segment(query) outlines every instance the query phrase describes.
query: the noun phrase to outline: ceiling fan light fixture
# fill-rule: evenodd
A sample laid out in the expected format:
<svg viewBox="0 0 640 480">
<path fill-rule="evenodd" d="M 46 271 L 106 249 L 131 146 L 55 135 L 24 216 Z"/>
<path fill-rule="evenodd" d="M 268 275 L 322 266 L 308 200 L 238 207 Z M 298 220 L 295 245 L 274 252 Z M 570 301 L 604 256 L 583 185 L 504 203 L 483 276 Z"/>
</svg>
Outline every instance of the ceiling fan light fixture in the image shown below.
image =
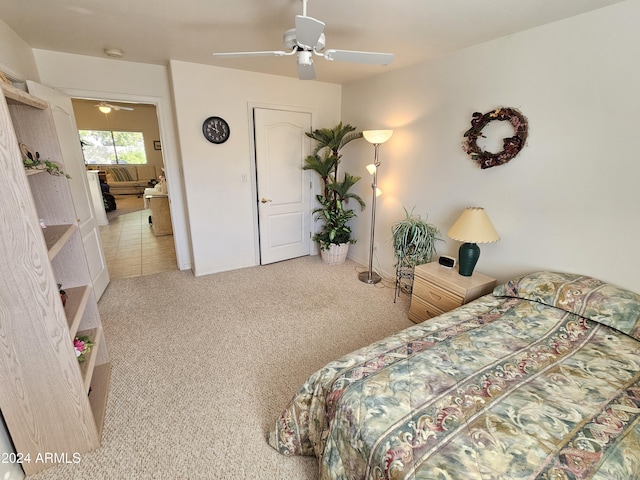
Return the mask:
<svg viewBox="0 0 640 480">
<path fill-rule="evenodd" d="M 106 114 L 111 112 L 113 110 L 118 111 L 122 110 L 127 111 L 132 111 L 135 109 L 134 108 L 121 105 L 114 105 L 104 101 L 102 101 L 95 105 L 101 112 Z"/>
<path fill-rule="evenodd" d="M 302 50 L 298 52 L 298 65 L 301 66 L 312 66 L 313 64 L 312 53 L 313 52 L 309 51 Z"/>
</svg>

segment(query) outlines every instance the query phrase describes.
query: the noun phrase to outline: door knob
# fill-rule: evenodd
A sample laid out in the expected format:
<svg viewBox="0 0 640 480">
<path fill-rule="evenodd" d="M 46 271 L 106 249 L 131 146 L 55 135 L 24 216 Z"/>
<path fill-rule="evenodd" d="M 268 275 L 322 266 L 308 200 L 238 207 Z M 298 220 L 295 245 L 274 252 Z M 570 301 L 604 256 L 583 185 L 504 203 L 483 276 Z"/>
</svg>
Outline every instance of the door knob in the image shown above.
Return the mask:
<svg viewBox="0 0 640 480">
<path fill-rule="evenodd" d="M 264 204 L 264 203 L 273 202 L 271 201 L 273 200 L 262 197 L 260 201 Z"/>
</svg>

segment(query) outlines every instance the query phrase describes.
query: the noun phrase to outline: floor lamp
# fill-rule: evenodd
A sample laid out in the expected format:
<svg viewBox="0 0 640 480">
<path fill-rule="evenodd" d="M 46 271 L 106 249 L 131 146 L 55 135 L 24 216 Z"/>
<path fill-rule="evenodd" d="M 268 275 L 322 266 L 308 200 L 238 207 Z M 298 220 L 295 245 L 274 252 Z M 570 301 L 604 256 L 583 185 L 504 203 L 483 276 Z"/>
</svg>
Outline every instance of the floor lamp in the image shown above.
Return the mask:
<svg viewBox="0 0 640 480">
<path fill-rule="evenodd" d="M 372 213 L 371 224 L 370 245 L 368 271 L 359 273 L 359 280 L 365 283 L 371 284 L 375 284 L 381 281 L 381 276 L 373 271 L 374 236 L 375 230 L 376 199 L 379 194 L 379 190 L 377 187 L 377 171 L 380 164 L 378 159 L 379 145 L 384 143 L 390 139 L 394 130 L 369 130 L 363 132 L 364 138 L 375 147 L 375 159 L 373 164 L 367 165 L 367 170 L 373 175 L 372 192 L 372 200 L 371 209 Z"/>
</svg>

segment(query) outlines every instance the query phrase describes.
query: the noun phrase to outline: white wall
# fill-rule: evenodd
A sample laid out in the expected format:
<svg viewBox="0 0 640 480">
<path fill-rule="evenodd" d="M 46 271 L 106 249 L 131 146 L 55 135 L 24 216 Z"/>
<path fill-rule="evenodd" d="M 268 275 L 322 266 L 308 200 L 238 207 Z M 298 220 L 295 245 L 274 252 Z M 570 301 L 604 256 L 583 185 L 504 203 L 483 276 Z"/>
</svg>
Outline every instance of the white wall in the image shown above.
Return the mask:
<svg viewBox="0 0 640 480">
<path fill-rule="evenodd" d="M 13 75 L 22 80 L 28 79 L 38 81 L 39 76 L 34 56 L 31 47 L 25 42 L 11 29 L 0 19 L 0 71 Z"/>
<path fill-rule="evenodd" d="M 184 198 L 184 182 L 178 150 L 168 69 L 164 66 L 128 62 L 121 60 L 75 55 L 36 49 L 34 53 L 40 74 L 41 83 L 61 90 L 73 96 L 81 98 L 96 98 L 113 101 L 122 100 L 156 104 L 167 180 L 171 201 L 171 209 L 178 268 L 183 269 L 191 268 L 192 264 L 190 247 L 191 243 L 187 219 L 187 213 Z"/>
<path fill-rule="evenodd" d="M 312 112 L 313 128 L 330 127 L 339 122 L 342 89 L 339 85 L 316 82 L 301 81 L 296 79 L 189 63 L 172 60 L 170 67 L 180 145 L 184 171 L 189 218 L 193 241 L 194 273 L 200 275 L 257 265 L 257 249 L 254 211 L 257 200 L 253 180 L 254 168 L 251 147 L 251 124 L 249 116 L 249 105 L 287 106 Z M 225 144 L 217 145 L 208 142 L 202 135 L 202 124 L 205 119 L 214 115 L 223 117 L 230 124 L 231 136 Z"/>
<path fill-rule="evenodd" d="M 444 236 L 465 206 L 484 206 L 502 239 L 498 243 L 483 245 L 477 269 L 505 281 L 517 274 L 538 269 L 553 269 L 588 274 L 640 292 L 638 244 L 640 196 L 638 186 L 640 170 L 636 144 L 640 103 L 640 36 L 637 23 L 640 18 L 640 2 L 633 0 L 453 53 L 441 59 L 343 87 L 343 120 L 362 128 L 394 128 L 394 137 L 380 148 L 381 167 L 379 185 L 385 194 L 378 201 L 375 243 L 380 243 L 374 265 L 379 265 L 388 274 L 394 272 L 390 233 L 392 224 L 403 217 L 403 205 L 424 215 L 442 231 Z M 487 112 L 499 106 L 516 107 L 529 118 L 529 139 L 523 151 L 506 165 L 480 170 L 460 148 L 473 111 Z M 350 252 L 353 257 L 364 264 L 368 258 L 370 209 L 353 222 L 359 241 Z M 359 175 L 367 175 L 363 167 L 373 159 L 373 147 L 364 142 L 358 143 Z M 448 239 L 437 252 L 457 256 L 458 242 Z M 358 192 L 366 199 L 371 198 L 369 183 L 360 181 Z"/>
</svg>

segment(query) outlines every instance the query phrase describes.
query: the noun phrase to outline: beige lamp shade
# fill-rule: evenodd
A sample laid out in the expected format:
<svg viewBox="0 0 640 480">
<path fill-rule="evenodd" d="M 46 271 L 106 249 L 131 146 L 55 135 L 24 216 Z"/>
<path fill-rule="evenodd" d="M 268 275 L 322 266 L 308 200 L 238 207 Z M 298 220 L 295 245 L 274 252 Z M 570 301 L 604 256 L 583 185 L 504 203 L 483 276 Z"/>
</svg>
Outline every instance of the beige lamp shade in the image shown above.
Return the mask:
<svg viewBox="0 0 640 480">
<path fill-rule="evenodd" d="M 370 143 L 375 145 L 378 144 L 382 144 L 389 140 L 393 134 L 393 130 L 366 130 L 368 131 L 363 131 L 363 135 L 365 139 Z"/>
<path fill-rule="evenodd" d="M 479 207 L 471 207 L 464 210 L 463 212 L 448 232 L 447 236 L 455 240 L 468 243 L 490 243 L 498 241 L 500 238 L 484 209 Z"/>
</svg>

